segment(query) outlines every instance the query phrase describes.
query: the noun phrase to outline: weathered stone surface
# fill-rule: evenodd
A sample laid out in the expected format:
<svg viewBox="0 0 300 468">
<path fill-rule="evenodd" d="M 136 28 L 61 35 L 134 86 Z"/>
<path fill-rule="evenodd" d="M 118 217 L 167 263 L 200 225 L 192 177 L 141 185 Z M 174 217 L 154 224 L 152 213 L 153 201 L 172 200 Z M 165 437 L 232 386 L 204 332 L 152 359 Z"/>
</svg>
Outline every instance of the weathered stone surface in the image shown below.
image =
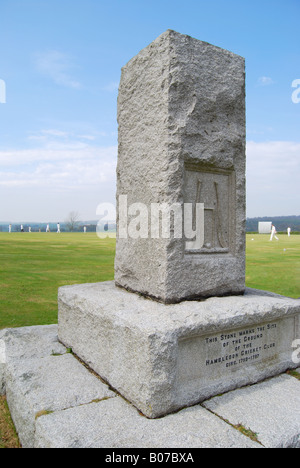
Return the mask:
<svg viewBox="0 0 300 468">
<path fill-rule="evenodd" d="M 2 338 L 4 335 L 4 331 L 0 330 L 0 396 L 5 394 L 5 380 L 4 375 L 6 364 L 6 356 L 5 343 L 3 339 Z"/>
<path fill-rule="evenodd" d="M 119 147 L 117 175 L 118 230 L 115 265 L 115 280 L 118 285 L 168 303 L 177 302 L 186 298 L 192 298 L 244 293 L 245 285 L 245 83 L 244 59 L 230 52 L 174 31 L 168 30 L 131 60 L 122 70 L 118 101 Z M 154 221 L 153 204 L 170 207 L 174 204 L 179 204 L 183 216 L 183 204 L 192 203 L 194 207 L 196 202 L 204 204 L 204 234 L 203 245 L 191 247 L 186 237 L 153 235 Z M 146 238 L 133 238 L 130 227 L 139 221 L 138 207 L 135 203 L 146 205 L 149 215 L 146 228 Z M 127 196 L 128 220 L 121 219 L 119 196 Z"/>
<path fill-rule="evenodd" d="M 57 325 L 42 326 L 36 326 L 16 328 L 6 329 L 0 331 L 0 395 L 5 394 L 5 373 L 6 365 L 13 360 L 34 358 L 50 356 L 54 354 L 62 354 L 66 353 L 66 349 L 62 344 L 58 342 L 57 333 Z"/>
<path fill-rule="evenodd" d="M 14 417 L 16 428 L 26 446 L 41 448 L 151 448 L 183 449 L 186 454 L 189 448 L 249 448 L 262 448 L 262 446 L 237 431 L 232 425 L 239 420 L 251 429 L 258 432 L 258 440 L 266 446 L 296 446 L 299 432 L 299 401 L 298 382 L 295 378 L 284 376 L 272 378 L 262 384 L 256 384 L 249 388 L 231 392 L 223 399 L 214 398 L 209 401 L 178 412 L 159 419 L 146 419 L 132 405 L 113 393 L 108 394 L 92 390 L 89 378 L 86 373 L 87 369 L 77 360 L 78 366 L 72 366 L 72 355 L 67 355 L 33 359 L 21 357 L 9 365 L 9 392 L 14 395 L 12 409 L 19 417 Z M 29 340 L 22 342 L 23 330 L 19 328 L 14 340 L 19 340 L 19 349 L 23 348 L 24 356 L 31 356 Z M 39 329 L 40 338 L 46 348 L 52 346 L 52 339 L 47 326 Z M 222 411 L 228 415 L 228 422 L 222 419 Z M 44 371 L 37 371 L 39 361 Z M 53 376 L 60 384 L 54 387 Z M 24 442 L 25 427 L 27 436 Z M 261 420 L 266 417 L 266 424 Z M 49 372 L 44 370 L 48 366 Z M 38 413 L 33 416 L 37 409 Z"/>
<path fill-rule="evenodd" d="M 214 413 L 225 419 L 230 423 L 235 425 L 240 424 L 246 428 L 257 434 L 257 439 L 267 448 L 289 448 L 291 447 L 300 448 L 300 382 L 295 378 L 286 375 L 282 375 L 256 385 L 236 390 L 204 402 L 204 406 Z"/>
<path fill-rule="evenodd" d="M 292 343 L 300 334 L 299 323 L 300 301 L 264 292 L 246 289 L 246 295 L 218 298 L 210 298 L 204 301 L 189 301 L 167 305 L 143 297 L 116 287 L 113 282 L 68 286 L 59 289 L 59 339 L 93 369 L 114 388 L 151 419 L 171 412 L 185 406 L 193 405 L 214 395 L 276 375 L 298 365 L 292 361 Z"/>
<path fill-rule="evenodd" d="M 253 442 L 226 423 L 199 406 L 187 409 L 175 414 L 156 420 L 150 420 L 142 416 L 128 403 L 118 397 L 112 399 L 75 408 L 64 411 L 59 411 L 49 415 L 40 417 L 36 422 L 35 448 L 177 448 L 262 448 L 259 444 Z"/>
<path fill-rule="evenodd" d="M 6 372 L 6 392 L 8 405 L 23 448 L 29 448 L 33 446 L 36 420 L 41 415 L 91 402 L 116 396 L 109 388 L 94 375 L 89 372 L 75 357 L 70 354 L 63 355 L 31 359 L 22 358 L 8 362 Z M 24 349 L 26 349 L 26 343 L 23 343 Z"/>
</svg>

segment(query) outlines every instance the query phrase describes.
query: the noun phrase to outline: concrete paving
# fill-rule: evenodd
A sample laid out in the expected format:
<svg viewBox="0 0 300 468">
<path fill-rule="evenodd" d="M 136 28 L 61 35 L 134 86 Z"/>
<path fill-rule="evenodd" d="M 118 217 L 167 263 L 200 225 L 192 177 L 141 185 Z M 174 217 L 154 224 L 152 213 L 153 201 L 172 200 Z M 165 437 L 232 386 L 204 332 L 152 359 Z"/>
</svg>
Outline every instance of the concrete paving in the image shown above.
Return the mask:
<svg viewBox="0 0 300 468">
<path fill-rule="evenodd" d="M 300 447 L 300 381 L 286 373 L 257 384 L 238 389 L 158 419 L 148 419 L 112 389 L 57 341 L 57 325 L 0 330 L 0 392 L 6 393 L 8 405 L 23 448 L 166 448 L 275 448 Z"/>
</svg>

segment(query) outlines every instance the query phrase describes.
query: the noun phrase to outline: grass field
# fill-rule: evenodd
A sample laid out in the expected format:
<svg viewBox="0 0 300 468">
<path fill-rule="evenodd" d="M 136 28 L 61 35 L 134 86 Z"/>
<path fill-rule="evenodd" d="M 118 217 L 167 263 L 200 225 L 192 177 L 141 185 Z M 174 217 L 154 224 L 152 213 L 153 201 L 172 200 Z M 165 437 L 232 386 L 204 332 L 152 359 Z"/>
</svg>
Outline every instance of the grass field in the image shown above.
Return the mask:
<svg viewBox="0 0 300 468">
<path fill-rule="evenodd" d="M 289 237 L 285 234 L 277 235 L 280 240 L 269 242 L 269 235 L 250 235 L 246 237 L 247 241 L 246 256 L 246 284 L 248 287 L 261 289 L 271 291 L 289 297 L 296 298 L 300 298 L 300 236 L 296 235 Z"/>
<path fill-rule="evenodd" d="M 95 233 L 80 234 L 32 233 L 0 233 L 0 328 L 48 324 L 57 322 L 57 289 L 63 285 L 113 280 L 114 270 L 115 239 L 99 239 Z M 281 235 L 278 241 L 269 242 L 269 236 L 249 234 L 247 238 L 246 269 L 246 283 L 249 287 L 267 290 L 291 297 L 298 298 L 300 294 L 300 236 L 291 236 Z"/>
<path fill-rule="evenodd" d="M 114 275 L 115 238 L 100 240 L 95 233 L 80 234 L 32 233 L 0 233 L 0 328 L 16 327 L 57 323 L 57 289 L 63 285 L 112 280 Z M 291 297 L 298 298 L 300 294 L 300 236 L 279 235 L 279 241 L 269 242 L 269 236 L 249 234 L 247 238 L 246 267 L 246 285 L 249 287 L 267 290 Z M 20 447 L 7 406 L 5 397 L 0 397 L 0 448 L 16 448 Z"/>
<path fill-rule="evenodd" d="M 48 324 L 57 322 L 57 291 L 59 286 L 71 284 L 104 281 L 113 279 L 115 244 L 115 239 L 99 239 L 95 233 L 78 234 L 34 233 L 0 233 L 0 328 Z"/>
</svg>

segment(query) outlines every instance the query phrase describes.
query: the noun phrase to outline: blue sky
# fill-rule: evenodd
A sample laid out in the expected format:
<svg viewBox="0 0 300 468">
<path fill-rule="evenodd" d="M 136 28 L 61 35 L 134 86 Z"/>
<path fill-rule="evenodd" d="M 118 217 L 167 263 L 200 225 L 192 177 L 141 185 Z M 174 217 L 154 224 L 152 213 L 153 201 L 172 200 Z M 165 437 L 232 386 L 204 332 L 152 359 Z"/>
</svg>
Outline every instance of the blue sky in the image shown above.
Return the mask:
<svg viewBox="0 0 300 468">
<path fill-rule="evenodd" d="M 0 0 L 0 79 L 6 86 L 5 97 L 0 85 L 0 221 L 20 222 L 31 221 L 64 221 L 70 211 L 78 211 L 82 219 L 97 219 L 96 210 L 100 203 L 115 202 L 115 171 L 117 155 L 117 95 L 121 69 L 130 59 L 168 28 L 229 50 L 246 58 L 247 152 L 247 216 L 269 216 L 299 214 L 300 146 L 299 124 L 300 116 L 300 4 L 299 0 L 209 0 L 158 0 L 141 1 L 120 0 Z"/>
</svg>

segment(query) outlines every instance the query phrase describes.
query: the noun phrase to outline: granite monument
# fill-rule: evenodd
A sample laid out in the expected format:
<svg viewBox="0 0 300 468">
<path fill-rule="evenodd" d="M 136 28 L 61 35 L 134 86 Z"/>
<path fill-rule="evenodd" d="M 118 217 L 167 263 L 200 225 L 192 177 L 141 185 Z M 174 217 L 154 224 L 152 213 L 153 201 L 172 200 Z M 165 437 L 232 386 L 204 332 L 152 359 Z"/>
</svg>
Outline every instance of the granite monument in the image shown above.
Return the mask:
<svg viewBox="0 0 300 468">
<path fill-rule="evenodd" d="M 156 418 L 195 404 L 221 393 L 262 380 L 300 365 L 293 361 L 293 344 L 300 335 L 300 301 L 261 291 L 245 288 L 245 76 L 244 59 L 230 52 L 169 29 L 131 60 L 122 70 L 118 102 L 119 148 L 117 175 L 117 239 L 115 265 L 115 280 L 102 283 L 66 286 L 59 289 L 58 338 L 116 390 L 149 418 Z"/>
</svg>

